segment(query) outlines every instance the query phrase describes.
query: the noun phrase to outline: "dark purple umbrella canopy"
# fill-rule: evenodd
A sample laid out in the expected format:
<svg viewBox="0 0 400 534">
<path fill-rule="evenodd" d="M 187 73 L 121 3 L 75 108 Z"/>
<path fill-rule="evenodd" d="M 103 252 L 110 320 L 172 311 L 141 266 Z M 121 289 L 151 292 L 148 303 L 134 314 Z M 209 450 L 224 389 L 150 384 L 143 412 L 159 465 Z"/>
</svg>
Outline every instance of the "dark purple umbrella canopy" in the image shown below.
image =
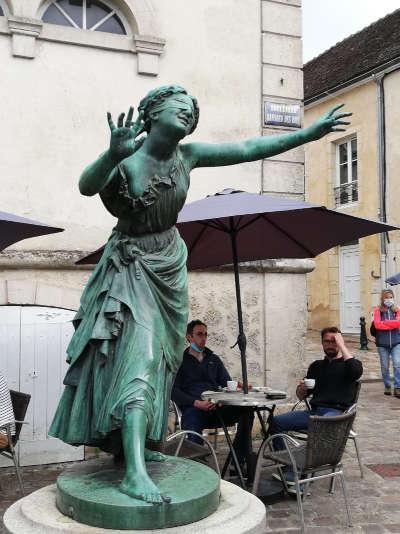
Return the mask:
<svg viewBox="0 0 400 534">
<path fill-rule="evenodd" d="M 199 269 L 233 263 L 231 242 L 227 235 L 233 227 L 236 232 L 238 255 L 239 261 L 281 258 L 308 258 L 313 257 L 335 246 L 369 235 L 399 229 L 399 227 L 341 213 L 313 204 L 292 199 L 244 192 L 237 192 L 226 188 L 223 192 L 186 204 L 179 214 L 177 225 L 189 251 L 188 265 L 189 269 Z M 76 264 L 93 264 L 98 262 L 105 248 L 101 247 L 89 255 L 79 260 Z"/>
<path fill-rule="evenodd" d="M 223 192 L 185 205 L 179 215 L 177 226 L 182 237 L 186 243 L 189 251 L 188 265 L 189 269 L 196 269 L 217 266 L 233 262 L 231 241 L 227 236 L 232 230 L 236 232 L 238 258 L 239 262 L 255 260 L 281 258 L 311 258 L 333 247 L 365 236 L 397 229 L 398 227 L 334 211 L 318 205 L 291 199 L 230 190 L 224 190 Z"/>
<path fill-rule="evenodd" d="M 386 279 L 385 282 L 391 285 L 396 285 L 400 284 L 400 273 L 398 273 Z"/>
<path fill-rule="evenodd" d="M 238 264 L 245 261 L 280 258 L 308 258 L 313 257 L 335 246 L 366 236 L 398 229 L 399 227 L 353 216 L 327 209 L 325 207 L 291 199 L 226 189 L 222 192 L 185 205 L 179 214 L 177 227 L 188 248 L 188 269 L 199 269 L 233 263 L 235 280 L 239 332 L 237 343 L 240 349 L 244 392 L 248 393 L 248 386 L 246 360 L 246 338 L 243 325 Z M 96 263 L 101 257 L 104 246 L 91 254 L 79 260 L 78 264 Z"/>
<path fill-rule="evenodd" d="M 30 219 L 22 217 L 9 213 L 0 211 L 0 251 L 4 249 L 12 244 L 24 239 L 63 231 L 63 228 L 52 227 L 40 222 Z"/>
</svg>

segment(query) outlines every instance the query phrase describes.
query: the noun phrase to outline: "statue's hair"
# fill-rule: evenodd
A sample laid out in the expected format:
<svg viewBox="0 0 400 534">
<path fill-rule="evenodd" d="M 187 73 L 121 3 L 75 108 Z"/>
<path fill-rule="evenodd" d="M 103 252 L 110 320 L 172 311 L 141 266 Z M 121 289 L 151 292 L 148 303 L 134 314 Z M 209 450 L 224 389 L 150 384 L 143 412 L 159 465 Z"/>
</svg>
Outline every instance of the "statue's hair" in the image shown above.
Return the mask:
<svg viewBox="0 0 400 534">
<path fill-rule="evenodd" d="M 178 94 L 183 94 L 188 96 L 191 100 L 193 105 L 195 121 L 191 130 L 189 133 L 193 132 L 197 126 L 199 118 L 199 107 L 197 101 L 193 96 L 189 95 L 183 87 L 176 85 L 170 85 L 168 86 L 161 86 L 150 91 L 141 101 L 138 108 L 139 113 L 143 111 L 144 131 L 149 132 L 151 127 L 150 113 L 153 107 L 160 104 L 169 97 Z"/>
</svg>

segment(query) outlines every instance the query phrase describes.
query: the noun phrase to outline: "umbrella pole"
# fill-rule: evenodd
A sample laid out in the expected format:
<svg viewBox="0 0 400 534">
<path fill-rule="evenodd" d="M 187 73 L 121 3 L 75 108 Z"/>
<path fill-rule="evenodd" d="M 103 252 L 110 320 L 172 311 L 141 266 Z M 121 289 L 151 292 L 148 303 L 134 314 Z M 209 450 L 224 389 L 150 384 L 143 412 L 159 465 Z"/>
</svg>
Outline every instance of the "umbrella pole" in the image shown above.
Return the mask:
<svg viewBox="0 0 400 534">
<path fill-rule="evenodd" d="M 233 218 L 230 218 L 230 223 L 231 227 L 230 232 L 232 251 L 236 293 L 237 308 L 239 332 L 237 339 L 237 344 L 241 354 L 241 360 L 243 384 L 243 390 L 246 395 L 248 392 L 248 383 L 246 357 L 246 338 L 243 327 L 243 320 L 241 303 L 241 299 L 239 275 L 239 267 L 237 249 L 237 243 L 236 238 L 237 232 L 233 227 Z"/>
</svg>

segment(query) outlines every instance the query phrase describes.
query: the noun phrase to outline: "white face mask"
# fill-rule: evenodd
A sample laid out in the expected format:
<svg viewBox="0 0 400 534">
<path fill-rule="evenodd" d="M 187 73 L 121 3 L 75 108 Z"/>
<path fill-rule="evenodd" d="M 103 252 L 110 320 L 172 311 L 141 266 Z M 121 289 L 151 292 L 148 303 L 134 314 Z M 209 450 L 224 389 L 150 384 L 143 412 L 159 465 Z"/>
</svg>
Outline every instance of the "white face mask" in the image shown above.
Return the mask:
<svg viewBox="0 0 400 534">
<path fill-rule="evenodd" d="M 384 299 L 384 305 L 388 307 L 392 307 L 394 304 L 394 299 L 392 298 L 387 298 L 389 299 Z"/>
</svg>

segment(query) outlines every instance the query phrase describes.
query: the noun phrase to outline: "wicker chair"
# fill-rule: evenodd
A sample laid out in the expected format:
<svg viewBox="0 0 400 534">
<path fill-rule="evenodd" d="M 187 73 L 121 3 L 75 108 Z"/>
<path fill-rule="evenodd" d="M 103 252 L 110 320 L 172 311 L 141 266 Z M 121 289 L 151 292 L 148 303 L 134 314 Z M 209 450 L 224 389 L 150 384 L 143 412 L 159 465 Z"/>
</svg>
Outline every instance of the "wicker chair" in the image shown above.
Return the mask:
<svg viewBox="0 0 400 534">
<path fill-rule="evenodd" d="M 286 491 L 289 491 L 281 467 L 287 467 L 293 470 L 299 516 L 301 523 L 301 533 L 305 532 L 304 516 L 302 503 L 308 491 L 310 482 L 326 478 L 334 479 L 337 475 L 340 479 L 344 496 L 349 526 L 351 526 L 351 519 L 341 461 L 348 437 L 356 414 L 355 410 L 345 414 L 336 416 L 311 416 L 307 430 L 308 438 L 306 442 L 301 444 L 286 434 L 278 434 L 268 437 L 262 444 L 259 450 L 252 493 L 257 495 L 263 469 L 277 469 Z M 281 436 L 285 446 L 284 450 L 273 450 L 273 439 Z M 303 490 L 299 485 L 304 484 Z"/>
<path fill-rule="evenodd" d="M 0 454 L 12 460 L 13 460 L 21 492 L 24 496 L 24 489 L 19 467 L 19 460 L 15 448 L 18 442 L 23 424 L 28 424 L 24 420 L 27 409 L 30 401 L 31 395 L 11 390 L 10 393 L 14 414 L 14 420 L 6 423 L 0 427 L 0 429 L 5 430 L 8 437 L 8 445 L 0 449 Z M 12 435 L 12 428 L 15 427 L 15 433 Z"/>
<path fill-rule="evenodd" d="M 348 440 L 351 440 L 354 444 L 361 478 L 364 478 L 364 472 L 357 440 L 358 435 L 356 431 L 352 428 L 349 434 Z M 303 399 L 305 400 L 300 400 L 295 403 L 291 411 L 294 411 L 298 409 L 304 404 L 306 408 L 306 410 L 311 411 L 311 406 L 308 398 Z M 358 379 L 355 394 L 353 400 L 353 405 L 349 409 L 344 412 L 345 413 L 352 410 L 357 403 L 359 397 L 361 385 L 361 380 Z M 307 439 L 307 432 L 305 428 L 304 431 L 295 432 L 295 431 L 287 433 L 296 439 L 305 440 Z M 333 489 L 333 483 L 332 486 Z"/>
</svg>

